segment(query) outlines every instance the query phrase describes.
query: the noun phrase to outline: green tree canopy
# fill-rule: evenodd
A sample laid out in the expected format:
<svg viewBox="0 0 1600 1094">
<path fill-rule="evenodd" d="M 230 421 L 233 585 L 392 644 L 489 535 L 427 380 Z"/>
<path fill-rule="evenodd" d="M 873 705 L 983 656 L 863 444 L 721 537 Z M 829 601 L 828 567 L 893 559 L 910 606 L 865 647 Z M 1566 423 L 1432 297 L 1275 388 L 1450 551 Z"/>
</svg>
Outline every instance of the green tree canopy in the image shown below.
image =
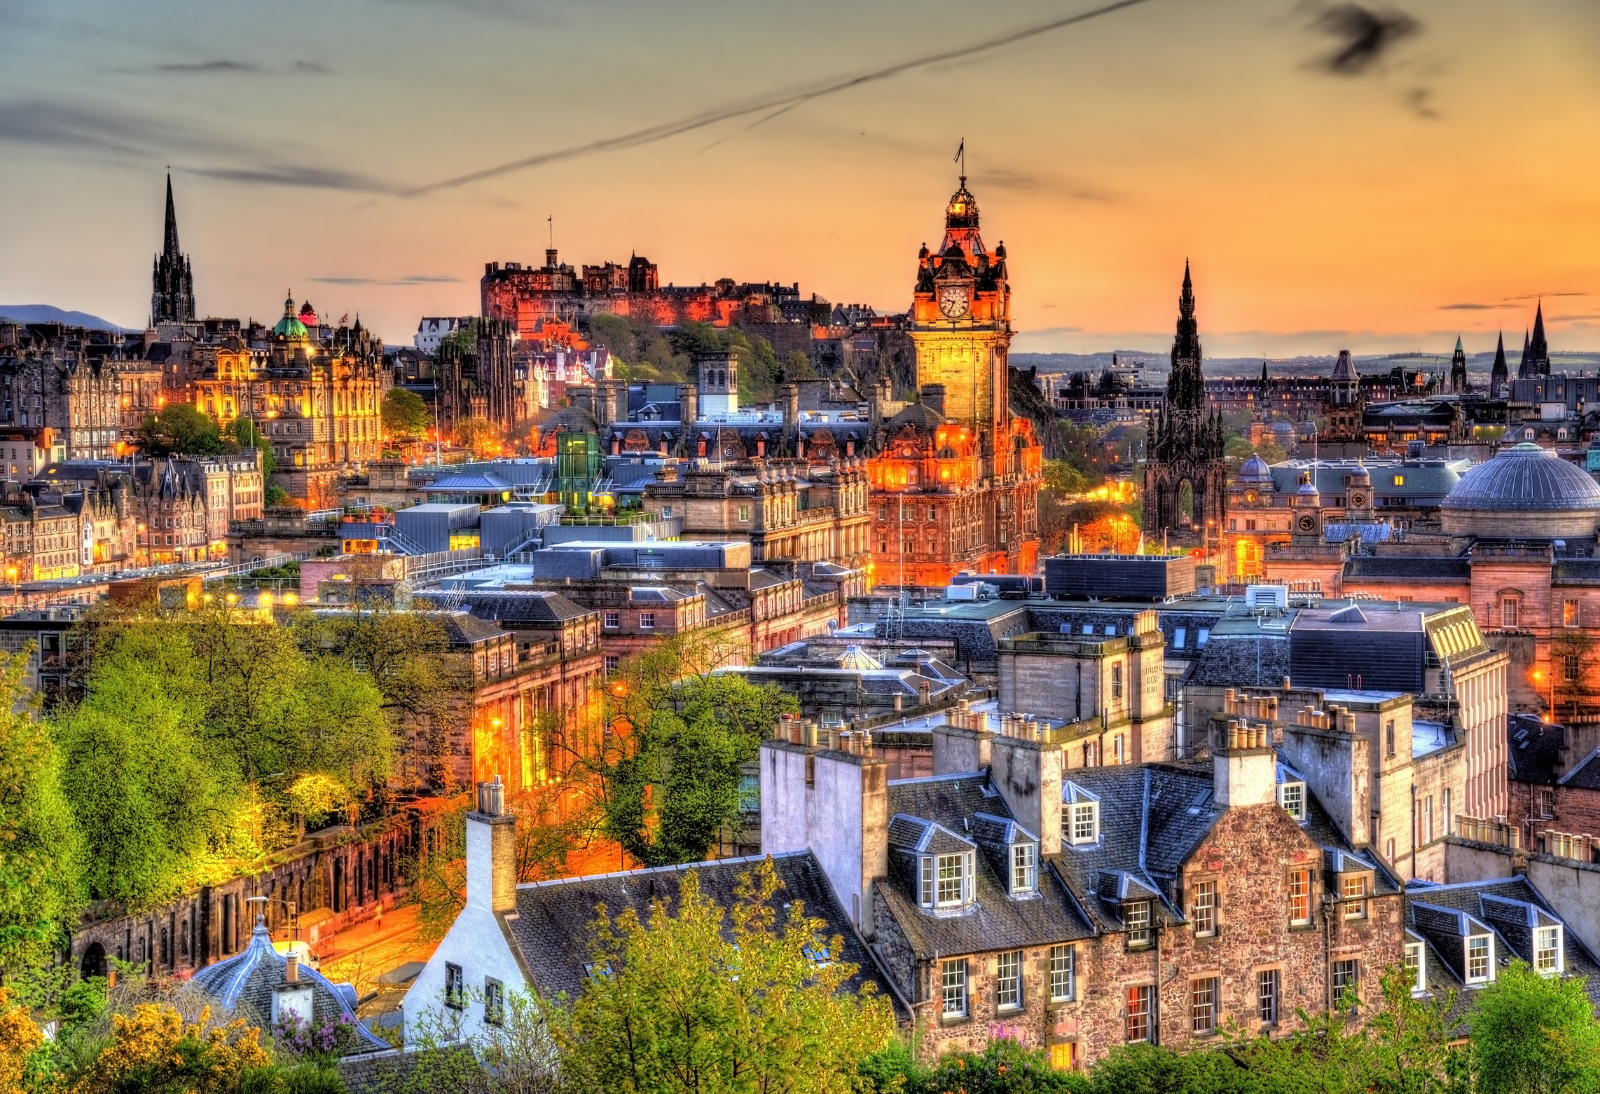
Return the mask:
<svg viewBox="0 0 1600 1094">
<path fill-rule="evenodd" d="M 563 1072 L 574 1094 L 716 1091 L 737 1094 L 783 1091 L 787 1094 L 847 1094 L 858 1089 L 857 1067 L 863 1058 L 881 1049 L 895 1033 L 888 1001 L 870 991 L 842 990 L 857 968 L 843 961 L 820 962 L 813 957 L 819 947 L 838 954 L 842 938 L 823 939 L 824 921 L 807 916 L 798 901 L 779 912 L 773 905 L 778 880 L 770 859 L 741 878 L 735 905 L 727 911 L 701 894 L 695 873 L 685 873 L 675 907 L 658 900 L 643 921 L 630 909 L 614 919 L 600 913 L 591 963 L 598 970 L 569 1009 L 552 1008 L 550 1032 L 563 1057 Z"/>
<path fill-rule="evenodd" d="M 1478 990 L 1468 1019 L 1476 1094 L 1580 1094 L 1600 1089 L 1600 1028 L 1583 978 L 1545 977 L 1522 962 L 1514 961 L 1490 984 Z"/>
<path fill-rule="evenodd" d="M 72 927 L 85 899 L 83 840 L 62 786 L 62 757 L 48 725 L 37 718 L 38 698 L 25 683 L 29 650 L 0 658 L 0 974 L 7 976 L 49 961 L 48 955 Z"/>
<path fill-rule="evenodd" d="M 381 408 L 381 418 L 384 430 L 390 437 L 398 439 L 414 439 L 425 435 L 432 425 L 432 418 L 423 399 L 406 388 L 393 387 L 386 393 Z"/>
<path fill-rule="evenodd" d="M 146 417 L 139 430 L 137 442 L 142 450 L 151 456 L 170 455 L 216 455 L 225 450 L 219 426 L 213 418 L 190 404 L 174 402 L 164 406 L 155 414 Z"/>
</svg>

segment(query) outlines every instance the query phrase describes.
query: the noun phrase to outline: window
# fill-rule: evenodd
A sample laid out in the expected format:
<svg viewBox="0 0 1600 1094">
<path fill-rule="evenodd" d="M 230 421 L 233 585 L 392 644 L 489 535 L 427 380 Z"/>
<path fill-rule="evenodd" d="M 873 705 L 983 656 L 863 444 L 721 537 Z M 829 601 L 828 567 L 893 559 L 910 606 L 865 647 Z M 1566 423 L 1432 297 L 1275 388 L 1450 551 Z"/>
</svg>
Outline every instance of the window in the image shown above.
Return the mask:
<svg viewBox="0 0 1600 1094">
<path fill-rule="evenodd" d="M 1451 808 L 1452 804 L 1450 788 L 1443 789 L 1440 824 L 1442 835 L 1447 836 L 1451 834 L 1452 826 Z"/>
<path fill-rule="evenodd" d="M 1468 936 L 1466 943 L 1467 959 L 1467 971 L 1466 982 L 1470 984 L 1486 982 L 1490 979 L 1492 959 L 1492 938 L 1488 935 Z"/>
<path fill-rule="evenodd" d="M 921 904 L 925 907 L 932 907 L 934 902 L 934 865 L 932 856 L 924 856 L 921 860 Z"/>
<path fill-rule="evenodd" d="M 1094 635 L 1094 628 L 1092 624 L 1083 624 L 1081 633 L 1084 635 Z"/>
<path fill-rule="evenodd" d="M 615 611 L 608 611 L 604 613 L 604 627 L 614 629 L 620 627 L 620 613 Z"/>
<path fill-rule="evenodd" d="M 1291 925 L 1302 925 L 1309 924 L 1311 920 L 1311 878 L 1310 871 L 1306 869 L 1296 869 L 1289 872 L 1289 917 Z"/>
<path fill-rule="evenodd" d="M 661 516 L 664 518 L 671 518 L 673 515 L 673 506 L 669 505 L 663 505 L 661 509 Z"/>
<path fill-rule="evenodd" d="M 1335 960 L 1332 964 L 1332 984 L 1335 1000 L 1341 1000 L 1346 992 L 1354 992 L 1358 990 L 1358 962 L 1353 959 Z"/>
<path fill-rule="evenodd" d="M 1079 845 L 1097 842 L 1099 837 L 1098 824 L 1098 802 L 1074 802 L 1071 807 L 1069 840 L 1072 844 Z"/>
<path fill-rule="evenodd" d="M 1197 641 L 1196 645 L 1197 649 L 1203 649 L 1207 645 L 1209 637 L 1209 628 L 1199 628 L 1197 634 Z"/>
<path fill-rule="evenodd" d="M 1207 937 L 1216 935 L 1217 921 L 1217 883 L 1213 881 L 1204 881 L 1196 883 L 1192 911 L 1192 919 L 1195 935 L 1199 937 Z"/>
<path fill-rule="evenodd" d="M 604 655 L 604 671 L 605 675 L 609 676 L 614 673 L 618 666 L 619 662 L 619 655 Z"/>
<path fill-rule="evenodd" d="M 503 985 L 497 980 L 490 978 L 486 978 L 484 992 L 484 1022 L 489 1025 L 500 1026 L 504 1024 L 504 992 Z"/>
<path fill-rule="evenodd" d="M 1395 721 L 1391 719 L 1386 722 L 1385 729 L 1385 755 L 1390 758 L 1394 757 L 1396 752 L 1395 737 Z"/>
<path fill-rule="evenodd" d="M 942 966 L 942 991 L 943 1001 L 942 1012 L 945 1017 L 965 1017 L 967 1013 L 967 963 L 965 959 L 959 959 L 944 962 Z"/>
<path fill-rule="evenodd" d="M 1036 849 L 1034 843 L 1029 842 L 1014 845 L 1012 849 L 1012 894 L 1032 892 L 1036 886 Z"/>
<path fill-rule="evenodd" d="M 1580 658 L 1576 652 L 1567 652 L 1562 654 L 1561 659 L 1563 681 L 1569 683 L 1576 682 L 1580 675 Z"/>
<path fill-rule="evenodd" d="M 1123 666 L 1119 663 L 1112 666 L 1111 698 L 1115 701 L 1120 701 L 1123 697 Z"/>
<path fill-rule="evenodd" d="M 1184 648 L 1188 628 L 1179 626 L 1175 630 L 1174 635 L 1173 648 L 1179 650 Z"/>
<path fill-rule="evenodd" d="M 1276 1025 L 1279 1019 L 1280 993 L 1280 971 L 1276 969 L 1258 971 L 1256 978 L 1257 1000 L 1257 1018 L 1263 1026 Z"/>
<path fill-rule="evenodd" d="M 965 899 L 966 881 L 966 854 L 954 854 L 938 856 L 937 891 L 936 905 L 941 907 L 959 904 Z"/>
<path fill-rule="evenodd" d="M 1394 474 L 1392 478 L 1392 485 L 1397 486 L 1403 486 L 1405 483 L 1405 479 L 1403 474 Z"/>
<path fill-rule="evenodd" d="M 1125 922 L 1127 930 L 1127 944 L 1130 948 L 1147 946 L 1151 944 L 1153 937 L 1150 902 L 1145 901 L 1128 903 L 1125 907 Z"/>
<path fill-rule="evenodd" d="M 1579 603 L 1577 599 L 1564 599 L 1562 605 L 1562 625 L 1569 628 L 1579 626 Z"/>
<path fill-rule="evenodd" d="M 1303 821 L 1305 817 L 1305 783 L 1296 781 L 1281 783 L 1278 789 L 1279 803 L 1290 816 L 1298 821 Z"/>
<path fill-rule="evenodd" d="M 1553 799 L 1554 791 L 1550 789 L 1541 789 L 1539 799 L 1539 817 L 1547 819 L 1553 818 L 1554 814 L 1553 809 Z"/>
<path fill-rule="evenodd" d="M 887 506 L 879 506 L 877 512 L 877 520 L 882 521 L 887 521 Z"/>
<path fill-rule="evenodd" d="M 1070 945 L 1057 945 L 1051 947 L 1049 968 L 1050 982 L 1050 1002 L 1059 1002 L 1072 1001 L 1075 997 L 1075 947 Z"/>
<path fill-rule="evenodd" d="M 1126 1041 L 1131 1044 L 1150 1040 L 1152 987 L 1146 985 L 1127 988 L 1126 997 Z"/>
<path fill-rule="evenodd" d="M 1426 991 L 1426 977 L 1424 947 L 1422 942 L 1409 940 L 1405 943 L 1404 952 L 1404 967 L 1411 975 L 1413 993 L 1421 993 Z"/>
<path fill-rule="evenodd" d="M 655 612 L 639 612 L 639 629 L 655 629 Z"/>
<path fill-rule="evenodd" d="M 1217 1023 L 1217 1008 L 1218 982 L 1216 978 L 1204 978 L 1191 981 L 1190 1003 L 1191 1015 L 1191 1033 L 1208 1034 L 1215 1030 Z"/>
<path fill-rule="evenodd" d="M 1536 927 L 1534 934 L 1534 955 L 1533 966 L 1535 971 L 1545 974 L 1559 973 L 1562 969 L 1562 951 L 1560 943 L 1561 928 L 1557 926 Z"/>
<path fill-rule="evenodd" d="M 464 975 L 462 967 L 453 963 L 446 963 L 445 1002 L 446 1006 L 453 1009 L 461 1009 L 464 1005 Z"/>
<path fill-rule="evenodd" d="M 1340 880 L 1340 894 L 1343 904 L 1343 918 L 1347 920 L 1366 918 L 1366 909 L 1367 879 L 1365 874 L 1343 875 Z"/>
<path fill-rule="evenodd" d="M 1058 1070 L 1073 1070 L 1077 1068 L 1079 1045 L 1074 1041 L 1062 1041 L 1054 1043 L 1049 1046 L 1049 1061 L 1052 1068 Z"/>
<path fill-rule="evenodd" d="M 998 954 L 996 978 L 996 1007 L 1001 1010 L 1020 1009 L 1022 1005 L 1022 979 L 1021 975 L 1022 955 L 1021 951 L 1009 951 Z"/>
<path fill-rule="evenodd" d="M 742 523 L 748 523 L 750 519 L 750 507 L 747 505 L 740 505 L 738 508 L 738 520 Z"/>
<path fill-rule="evenodd" d="M 1501 598 L 1501 605 L 1502 627 L 1513 628 L 1519 626 L 1519 603 L 1516 597 L 1507 596 Z"/>
<path fill-rule="evenodd" d="M 1255 519 L 1250 519 L 1246 518 L 1245 525 L 1246 531 L 1250 531 L 1252 532 L 1257 530 L 1257 523 Z"/>
</svg>

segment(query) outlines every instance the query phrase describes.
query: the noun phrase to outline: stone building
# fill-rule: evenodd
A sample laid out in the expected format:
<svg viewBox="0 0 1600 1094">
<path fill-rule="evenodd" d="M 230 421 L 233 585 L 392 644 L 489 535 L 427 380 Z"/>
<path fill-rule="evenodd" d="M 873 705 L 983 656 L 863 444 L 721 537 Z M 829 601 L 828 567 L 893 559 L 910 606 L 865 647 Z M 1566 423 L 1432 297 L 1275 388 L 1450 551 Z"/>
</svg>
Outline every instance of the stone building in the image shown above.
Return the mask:
<svg viewBox="0 0 1600 1094">
<path fill-rule="evenodd" d="M 998 651 L 999 708 L 1003 711 L 1064 719 L 1068 724 L 1051 738 L 1065 747 L 1068 767 L 1129 764 L 1172 759 L 1177 755 L 1174 706 L 1167 699 L 1163 666 L 1165 642 L 1155 611 L 1139 612 L 1123 636 L 1038 632 L 1001 640 Z"/>
<path fill-rule="evenodd" d="M 1220 413 L 1207 410 L 1192 281 L 1186 264 L 1165 407 L 1151 431 L 1144 477 L 1144 531 L 1147 536 L 1177 537 L 1176 542 L 1186 543 L 1220 535 L 1226 515 L 1226 469 Z"/>
<path fill-rule="evenodd" d="M 1395 878 L 1308 793 L 1298 818 L 1279 804 L 1279 765 L 1262 729 L 1234 724 L 1231 737 L 1209 763 L 1067 769 L 1062 746 L 1021 736 L 935 733 L 934 777 L 890 782 L 884 764 L 855 739 L 769 740 L 761 752 L 763 851 L 813 854 L 922 1030 L 919 1049 L 930 1058 L 950 1049 L 978 1050 L 1000 1037 L 1047 1050 L 1057 1067 L 1089 1066 L 1120 1044 L 1151 1042 L 1180 1047 L 1205 1043 L 1231 1024 L 1253 1030 L 1293 1029 L 1299 1012 L 1317 1013 L 1335 1005 L 1344 987 L 1358 989 L 1401 958 L 1401 897 Z M 1356 816 L 1366 804 L 1359 780 L 1343 788 Z M 974 768 L 986 744 L 991 762 Z"/>
</svg>

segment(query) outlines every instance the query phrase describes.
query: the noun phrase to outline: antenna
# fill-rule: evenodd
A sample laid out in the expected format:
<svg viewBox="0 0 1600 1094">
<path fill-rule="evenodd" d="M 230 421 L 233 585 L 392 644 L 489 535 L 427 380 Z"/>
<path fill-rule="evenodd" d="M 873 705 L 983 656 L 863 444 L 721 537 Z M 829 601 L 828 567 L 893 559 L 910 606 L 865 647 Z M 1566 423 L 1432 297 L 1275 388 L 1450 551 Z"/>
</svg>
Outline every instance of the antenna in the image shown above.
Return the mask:
<svg viewBox="0 0 1600 1094">
<path fill-rule="evenodd" d="M 546 217 L 549 230 L 549 245 L 553 250 L 553 214 Z"/>
</svg>

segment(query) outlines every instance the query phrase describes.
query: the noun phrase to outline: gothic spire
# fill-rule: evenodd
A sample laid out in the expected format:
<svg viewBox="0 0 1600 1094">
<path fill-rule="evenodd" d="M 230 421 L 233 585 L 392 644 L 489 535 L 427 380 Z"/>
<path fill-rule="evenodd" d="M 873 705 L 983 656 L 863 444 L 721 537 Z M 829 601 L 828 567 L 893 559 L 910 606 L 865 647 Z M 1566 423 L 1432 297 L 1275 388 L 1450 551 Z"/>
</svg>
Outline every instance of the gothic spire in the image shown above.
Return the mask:
<svg viewBox="0 0 1600 1094">
<path fill-rule="evenodd" d="M 1186 259 L 1185 271 L 1179 303 L 1180 307 L 1180 315 L 1182 319 L 1193 319 L 1195 312 L 1195 305 L 1189 259 Z"/>
<path fill-rule="evenodd" d="M 1538 362 L 1547 359 L 1549 355 L 1542 311 L 1542 299 L 1537 307 L 1530 348 L 1534 361 Z"/>
<path fill-rule="evenodd" d="M 164 243 L 163 254 L 170 259 L 175 259 L 180 252 L 173 193 L 170 172 L 166 181 L 166 198 Z"/>
<path fill-rule="evenodd" d="M 1196 307 L 1190 268 L 1186 259 L 1185 273 L 1179 301 L 1180 314 L 1177 324 L 1171 359 L 1172 371 L 1169 377 L 1167 404 L 1174 412 L 1198 414 L 1204 410 L 1205 404 L 1201 359 L 1202 355 L 1195 315 Z"/>
</svg>

